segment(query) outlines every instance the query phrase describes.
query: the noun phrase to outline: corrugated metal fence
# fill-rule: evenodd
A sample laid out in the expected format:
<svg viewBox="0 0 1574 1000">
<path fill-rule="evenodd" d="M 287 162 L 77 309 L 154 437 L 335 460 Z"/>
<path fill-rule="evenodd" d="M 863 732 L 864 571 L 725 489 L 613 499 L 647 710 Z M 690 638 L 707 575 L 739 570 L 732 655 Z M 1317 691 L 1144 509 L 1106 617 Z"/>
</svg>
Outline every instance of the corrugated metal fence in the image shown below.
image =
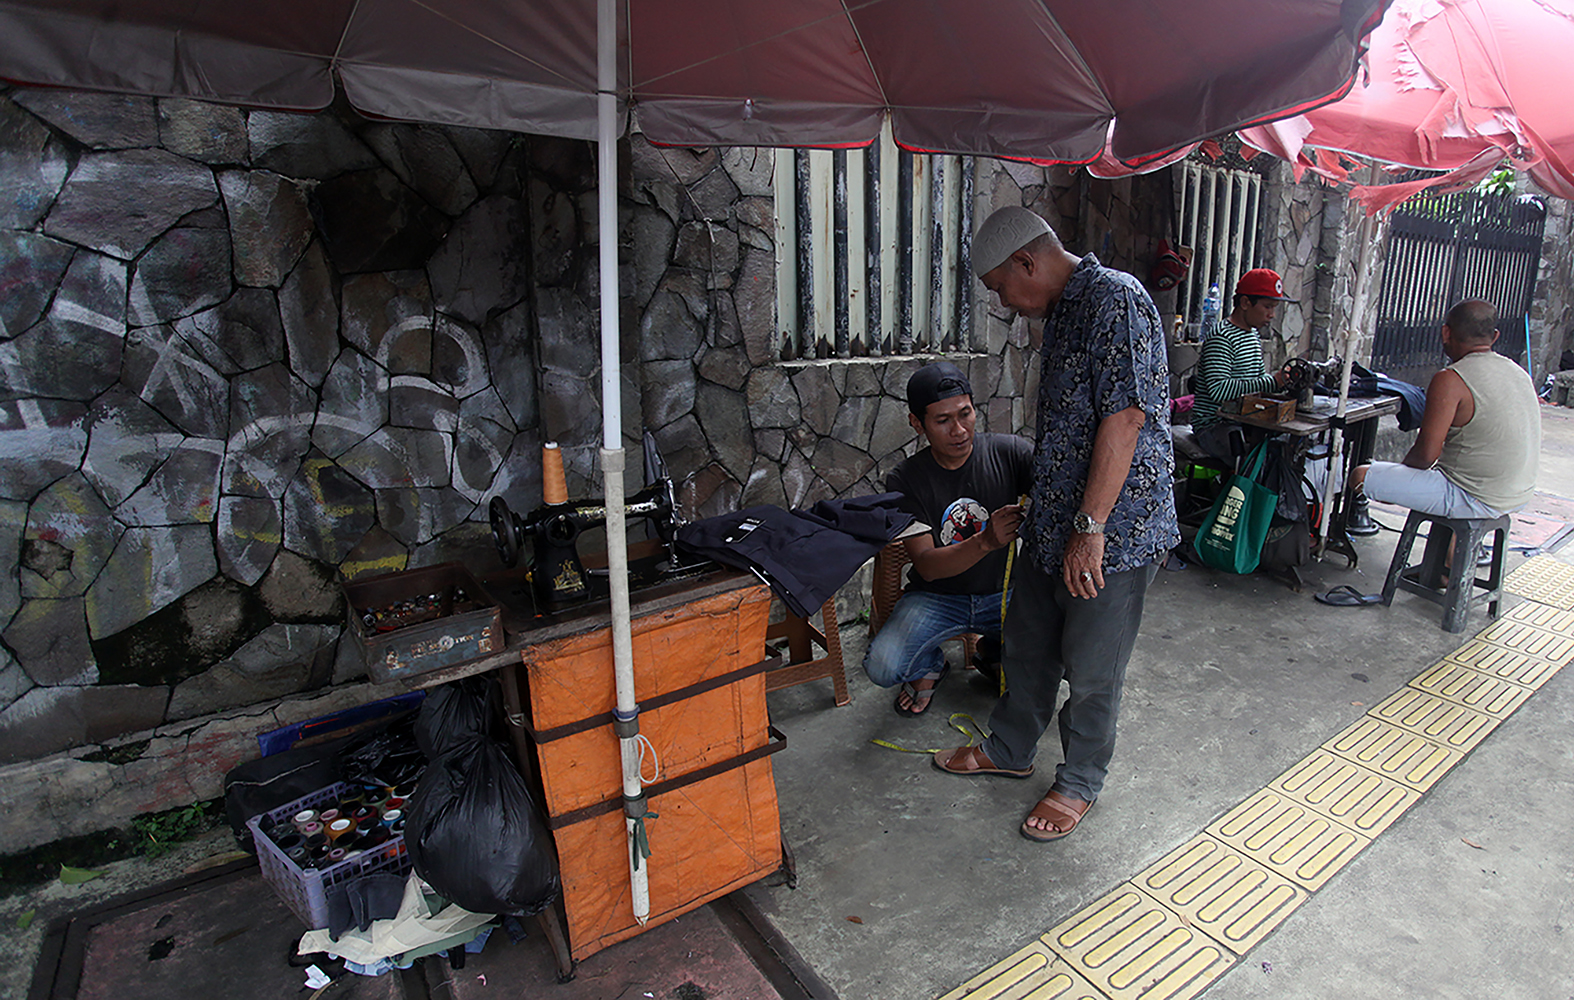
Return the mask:
<svg viewBox="0 0 1574 1000">
<path fill-rule="evenodd" d="M 1189 159 L 1172 168 L 1178 173 L 1178 243 L 1193 248 L 1192 262 L 1187 277 L 1178 290 L 1177 311 L 1187 324 L 1199 323 L 1202 304 L 1211 284 L 1218 283 L 1220 290 L 1222 316 L 1230 313 L 1233 288 L 1243 272 L 1259 265 L 1260 240 L 1262 229 L 1262 177 L 1255 172 L 1211 167 Z M 1188 339 L 1199 339 L 1188 325 Z"/>
<path fill-rule="evenodd" d="M 1445 363 L 1439 338 L 1440 323 L 1449 306 L 1463 299 L 1483 299 L 1496 305 L 1500 315 L 1498 351 L 1524 364 L 1527 357 L 1528 317 L 1534 293 L 1546 216 L 1545 206 L 1535 199 L 1467 191 L 1447 195 L 1415 198 L 1400 205 L 1393 214 L 1386 262 L 1378 304 L 1372 366 L 1402 380 L 1423 384 Z"/>
<path fill-rule="evenodd" d="M 774 178 L 777 227 L 777 311 L 781 359 L 878 356 L 973 349 L 973 280 L 968 265 L 972 220 L 974 161 L 967 157 L 915 154 L 896 148 L 887 129 L 880 142 L 862 150 L 777 150 Z"/>
</svg>

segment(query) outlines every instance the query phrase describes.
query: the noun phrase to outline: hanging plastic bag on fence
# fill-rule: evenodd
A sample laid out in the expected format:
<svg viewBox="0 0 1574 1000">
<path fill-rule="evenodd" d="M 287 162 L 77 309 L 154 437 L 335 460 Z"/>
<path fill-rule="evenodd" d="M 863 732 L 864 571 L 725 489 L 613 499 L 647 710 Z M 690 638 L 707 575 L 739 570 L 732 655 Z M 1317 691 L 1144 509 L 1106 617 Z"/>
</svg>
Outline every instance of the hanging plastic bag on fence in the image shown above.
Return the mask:
<svg viewBox="0 0 1574 1000">
<path fill-rule="evenodd" d="M 479 913 L 532 915 L 556 900 L 561 888 L 555 844 L 521 776 L 503 748 L 492 740 L 484 739 L 445 755 L 430 764 L 406 806 L 406 841 L 415 871 L 438 893 L 467 910 Z"/>
<path fill-rule="evenodd" d="M 445 684 L 429 692 L 420 709 L 415 726 L 416 742 L 429 761 L 434 761 L 454 750 L 467 747 L 480 740 L 489 738 L 499 711 L 501 696 L 497 679 L 482 674 Z"/>
<path fill-rule="evenodd" d="M 1240 472 L 1235 474 L 1213 505 L 1198 532 L 1193 544 L 1201 561 L 1212 568 L 1236 574 L 1249 574 L 1257 568 L 1263 544 L 1278 503 L 1278 494 L 1259 482 L 1265 458 L 1267 441 L 1248 454 Z"/>
</svg>

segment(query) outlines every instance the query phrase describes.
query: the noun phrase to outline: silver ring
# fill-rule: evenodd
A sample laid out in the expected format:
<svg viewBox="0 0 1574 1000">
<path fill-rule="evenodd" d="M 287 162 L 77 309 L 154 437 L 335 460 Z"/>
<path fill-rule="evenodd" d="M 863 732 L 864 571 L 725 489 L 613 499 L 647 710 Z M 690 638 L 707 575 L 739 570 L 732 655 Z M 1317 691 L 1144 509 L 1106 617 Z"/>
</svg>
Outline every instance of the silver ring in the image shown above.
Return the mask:
<svg viewBox="0 0 1574 1000">
<path fill-rule="evenodd" d="M 1087 571 L 1083 571 L 1080 575 L 1083 580 L 1090 580 L 1093 578 L 1091 573 Z"/>
</svg>

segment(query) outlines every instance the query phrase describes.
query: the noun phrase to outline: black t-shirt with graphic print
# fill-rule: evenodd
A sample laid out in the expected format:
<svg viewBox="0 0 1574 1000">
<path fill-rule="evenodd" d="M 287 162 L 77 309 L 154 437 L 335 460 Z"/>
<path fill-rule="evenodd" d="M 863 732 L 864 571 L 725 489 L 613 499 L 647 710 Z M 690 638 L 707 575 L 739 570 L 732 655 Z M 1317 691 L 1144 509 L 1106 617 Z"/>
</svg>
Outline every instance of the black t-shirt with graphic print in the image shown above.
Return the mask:
<svg viewBox="0 0 1574 1000">
<path fill-rule="evenodd" d="M 956 470 L 941 468 L 927 448 L 902 462 L 886 479 L 886 490 L 903 494 L 901 508 L 931 526 L 935 546 L 958 543 L 986 528 L 990 512 L 1015 502 L 1030 489 L 1033 445 L 1017 435 L 977 433 L 969 460 Z M 926 582 L 915 570 L 909 570 L 909 589 L 950 594 L 986 594 L 1000 591 L 1006 560 L 1005 548 L 989 554 L 969 569 L 951 577 Z"/>
</svg>

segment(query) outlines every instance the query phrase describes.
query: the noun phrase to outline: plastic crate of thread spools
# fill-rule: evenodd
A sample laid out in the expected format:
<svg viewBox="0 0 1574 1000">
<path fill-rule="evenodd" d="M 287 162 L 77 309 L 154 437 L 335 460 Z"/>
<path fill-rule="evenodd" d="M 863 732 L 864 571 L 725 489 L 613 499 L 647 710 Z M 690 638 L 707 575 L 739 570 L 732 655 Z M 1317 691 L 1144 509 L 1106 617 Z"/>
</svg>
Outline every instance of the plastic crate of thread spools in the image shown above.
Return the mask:
<svg viewBox="0 0 1574 1000">
<path fill-rule="evenodd" d="M 328 895 L 333 888 L 374 873 L 405 874 L 412 868 L 398 818 L 383 819 L 401 804 L 397 799 L 383 801 L 374 826 L 369 815 L 329 843 L 327 827 L 342 817 L 334 815 L 326 825 L 319 818 L 330 809 L 335 811 L 361 793 L 358 786 L 339 783 L 248 820 L 263 877 L 275 890 L 283 901 L 311 929 L 328 927 Z M 344 851 L 343 858 L 313 856 L 319 835 L 330 851 Z M 378 809 L 361 799 L 361 808 Z M 359 833 L 359 839 L 348 839 L 351 832 Z"/>
</svg>

